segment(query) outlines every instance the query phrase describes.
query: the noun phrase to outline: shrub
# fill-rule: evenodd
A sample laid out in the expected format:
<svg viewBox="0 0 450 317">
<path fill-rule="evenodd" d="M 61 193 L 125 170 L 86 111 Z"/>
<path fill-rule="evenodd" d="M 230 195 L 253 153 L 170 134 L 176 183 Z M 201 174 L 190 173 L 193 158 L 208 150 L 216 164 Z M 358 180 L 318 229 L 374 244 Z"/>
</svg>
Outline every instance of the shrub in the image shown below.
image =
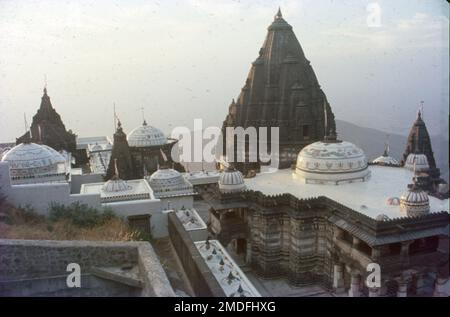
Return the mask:
<svg viewBox="0 0 450 317">
<path fill-rule="evenodd" d="M 111 209 L 107 208 L 100 210 L 89 206 L 85 204 L 81 204 L 80 202 L 75 202 L 68 206 L 56 203 L 51 204 L 49 212 L 49 220 L 53 222 L 61 220 L 66 220 L 70 221 L 73 225 L 81 227 L 90 227 L 99 226 L 104 224 L 110 220 L 117 217 Z"/>
<path fill-rule="evenodd" d="M 17 207 L 11 206 L 7 206 L 6 211 L 6 223 L 11 225 L 34 224 L 39 223 L 45 220 L 45 216 L 38 214 L 31 206 L 27 205 L 23 207 L 21 206 Z"/>
</svg>

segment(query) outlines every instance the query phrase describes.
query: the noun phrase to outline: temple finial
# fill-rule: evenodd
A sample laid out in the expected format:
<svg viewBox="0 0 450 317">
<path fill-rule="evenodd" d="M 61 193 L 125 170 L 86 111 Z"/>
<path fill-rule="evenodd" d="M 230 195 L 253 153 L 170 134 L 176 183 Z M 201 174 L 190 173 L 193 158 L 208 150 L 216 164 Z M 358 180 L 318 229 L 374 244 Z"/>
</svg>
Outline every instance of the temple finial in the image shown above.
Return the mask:
<svg viewBox="0 0 450 317">
<path fill-rule="evenodd" d="M 47 75 L 45 75 L 44 78 L 44 90 L 43 88 L 44 95 L 47 95 Z"/>
<path fill-rule="evenodd" d="M 116 159 L 115 157 L 114 162 L 115 176 L 114 174 L 115 178 L 119 179 L 117 178 L 119 178 L 119 173 L 117 165 L 117 157 Z"/>
<path fill-rule="evenodd" d="M 384 151 L 383 156 L 385 157 L 389 156 L 389 133 L 386 137 L 386 139 Z"/>
<path fill-rule="evenodd" d="M 275 19 L 281 19 L 282 17 L 281 9 L 279 6 L 277 14 L 275 15 Z"/>
<path fill-rule="evenodd" d="M 147 123 L 145 119 L 144 107 L 141 107 L 141 111 L 143 122 L 143 126 L 147 126 Z"/>
<path fill-rule="evenodd" d="M 424 101 L 421 101 L 420 104 L 419 114 L 419 118 L 422 118 L 423 120 L 423 113 Z"/>
<path fill-rule="evenodd" d="M 323 102 L 324 118 L 324 129 L 325 127 L 324 135 L 324 139 L 328 139 L 329 134 L 328 127 L 328 117 L 326 103 L 325 98 Z"/>
</svg>

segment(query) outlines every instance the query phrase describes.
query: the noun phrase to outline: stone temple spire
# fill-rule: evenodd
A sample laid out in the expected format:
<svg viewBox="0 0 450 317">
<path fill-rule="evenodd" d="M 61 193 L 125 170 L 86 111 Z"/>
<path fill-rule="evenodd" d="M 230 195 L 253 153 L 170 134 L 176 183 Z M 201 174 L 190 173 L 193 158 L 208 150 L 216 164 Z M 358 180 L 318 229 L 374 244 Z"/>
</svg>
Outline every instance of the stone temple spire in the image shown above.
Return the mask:
<svg viewBox="0 0 450 317">
<path fill-rule="evenodd" d="M 436 168 L 436 165 L 434 156 L 429 135 L 425 123 L 422 118 L 421 110 L 419 110 L 415 121 L 412 126 L 408 137 L 406 147 L 402 159 L 402 166 L 406 161 L 408 155 L 412 153 L 419 154 L 425 154 L 427 158 L 430 168 Z"/>
<path fill-rule="evenodd" d="M 31 136 L 31 142 L 39 143 L 40 142 L 58 151 L 63 150 L 76 154 L 76 136 L 71 131 L 67 131 L 65 126 L 60 116 L 53 107 L 47 91 L 47 86 L 44 86 L 43 93 L 40 106 L 37 112 L 33 117 L 32 123 L 30 128 Z M 24 135 L 16 139 L 17 144 L 22 143 L 27 136 Z"/>
<path fill-rule="evenodd" d="M 224 136 L 226 127 L 269 127 L 279 127 L 280 145 L 280 168 L 290 167 L 299 151 L 306 145 L 323 139 L 325 135 L 325 120 L 323 108 L 324 102 L 327 109 L 327 119 L 329 131 L 336 131 L 333 113 L 325 95 L 320 86 L 310 62 L 305 56 L 304 52 L 291 26 L 283 17 L 279 9 L 269 27 L 266 37 L 257 57 L 252 64 L 244 85 L 235 103 L 229 107 L 229 113 L 223 123 Z M 238 163 L 235 167 L 245 173 Z M 227 153 L 228 157 L 232 153 Z"/>
<path fill-rule="evenodd" d="M 134 175 L 132 161 L 129 146 L 127 141 L 127 137 L 122 128 L 121 120 L 118 120 L 116 132 L 114 134 L 114 140 L 111 157 L 105 178 L 107 180 L 114 179 L 115 175 L 119 175 L 120 173 L 122 179 L 126 180 L 133 179 Z"/>
</svg>

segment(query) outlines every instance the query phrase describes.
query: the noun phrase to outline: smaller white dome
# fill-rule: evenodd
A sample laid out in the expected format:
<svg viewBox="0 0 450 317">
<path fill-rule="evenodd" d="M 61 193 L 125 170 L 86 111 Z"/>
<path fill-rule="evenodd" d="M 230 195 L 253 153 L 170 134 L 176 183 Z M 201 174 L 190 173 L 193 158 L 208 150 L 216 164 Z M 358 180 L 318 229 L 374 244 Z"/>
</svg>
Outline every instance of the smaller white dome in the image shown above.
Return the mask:
<svg viewBox="0 0 450 317">
<path fill-rule="evenodd" d="M 134 129 L 128 134 L 127 139 L 129 146 L 134 147 L 147 147 L 152 146 L 163 145 L 167 143 L 167 139 L 165 135 L 164 135 L 162 131 L 154 127 L 150 126 L 144 121 L 143 125 Z"/>
<path fill-rule="evenodd" d="M 413 153 L 409 154 L 406 160 L 404 167 L 410 170 L 414 170 L 414 164 L 415 166 L 416 171 L 421 171 L 429 169 L 429 165 L 428 160 L 425 154 L 418 154 Z"/>
<path fill-rule="evenodd" d="M 387 215 L 383 214 L 380 214 L 376 216 L 376 220 L 379 221 L 386 221 L 390 219 Z"/>
<path fill-rule="evenodd" d="M 95 144 L 90 150 L 90 152 L 102 151 L 103 149 L 101 145 L 97 144 Z"/>
<path fill-rule="evenodd" d="M 160 168 L 149 177 L 145 177 L 156 196 L 157 197 L 170 195 L 193 194 L 193 186 L 183 177 L 181 173 L 173 169 L 167 168 Z"/>
<path fill-rule="evenodd" d="M 123 179 L 115 178 L 117 179 L 112 179 L 108 181 L 102 186 L 102 190 L 105 192 L 111 193 L 116 192 L 122 192 L 127 191 L 132 189 L 132 186 L 128 185 L 126 181 L 122 180 Z"/>
<path fill-rule="evenodd" d="M 429 200 L 428 196 L 426 192 L 413 186 L 413 188 L 408 189 L 408 191 L 401 196 L 400 200 L 400 204 L 401 210 L 407 214 L 407 216 L 418 216 L 429 213 L 430 209 Z"/>
<path fill-rule="evenodd" d="M 232 168 L 228 168 L 219 176 L 219 180 L 218 182 L 220 191 L 225 193 L 238 192 L 240 191 L 245 190 L 246 186 L 245 183 L 244 178 L 241 172 Z"/>
<path fill-rule="evenodd" d="M 394 158 L 390 156 L 385 156 L 383 155 L 373 160 L 372 163 L 379 165 L 399 165 L 399 162 Z"/>
<path fill-rule="evenodd" d="M 387 204 L 392 206 L 396 206 L 400 205 L 400 198 L 396 197 L 391 197 L 387 199 Z"/>
</svg>

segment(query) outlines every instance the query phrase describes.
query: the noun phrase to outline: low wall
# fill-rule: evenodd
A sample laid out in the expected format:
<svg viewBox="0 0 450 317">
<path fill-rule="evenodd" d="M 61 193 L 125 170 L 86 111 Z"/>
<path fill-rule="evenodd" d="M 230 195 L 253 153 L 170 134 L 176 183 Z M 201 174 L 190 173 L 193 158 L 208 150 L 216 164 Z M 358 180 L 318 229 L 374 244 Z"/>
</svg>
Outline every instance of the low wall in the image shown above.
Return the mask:
<svg viewBox="0 0 450 317">
<path fill-rule="evenodd" d="M 92 173 L 88 174 L 76 175 L 71 175 L 71 193 L 75 194 L 80 193 L 81 186 L 82 184 L 103 182 L 104 180 L 102 174 L 97 174 Z"/>
<path fill-rule="evenodd" d="M 68 205 L 74 202 L 79 202 L 82 204 L 86 204 L 91 207 L 98 208 L 100 207 L 100 195 L 96 194 L 70 194 L 70 187 L 69 183 L 42 183 L 40 184 L 32 184 L 12 185 L 5 193 L 9 202 L 14 205 L 24 207 L 28 205 L 32 207 L 37 213 L 44 215 L 48 214 L 50 205 L 53 203 Z"/>
<path fill-rule="evenodd" d="M 25 240 L 0 239 L 0 284 L 15 281 L 50 278 L 61 276 L 68 276 L 67 266 L 70 262 L 80 264 L 81 274 L 89 274 L 93 267 L 122 267 L 126 265 L 139 266 L 139 274 L 144 283 L 141 296 L 175 296 L 174 292 L 154 250 L 148 242 L 130 242 L 72 241 Z"/>
<path fill-rule="evenodd" d="M 193 242 L 190 236 L 184 228 L 182 224 L 174 213 L 168 213 L 168 222 L 169 236 L 191 284 L 196 296 L 211 297 L 225 297 L 226 295 L 208 267 Z"/>
</svg>

